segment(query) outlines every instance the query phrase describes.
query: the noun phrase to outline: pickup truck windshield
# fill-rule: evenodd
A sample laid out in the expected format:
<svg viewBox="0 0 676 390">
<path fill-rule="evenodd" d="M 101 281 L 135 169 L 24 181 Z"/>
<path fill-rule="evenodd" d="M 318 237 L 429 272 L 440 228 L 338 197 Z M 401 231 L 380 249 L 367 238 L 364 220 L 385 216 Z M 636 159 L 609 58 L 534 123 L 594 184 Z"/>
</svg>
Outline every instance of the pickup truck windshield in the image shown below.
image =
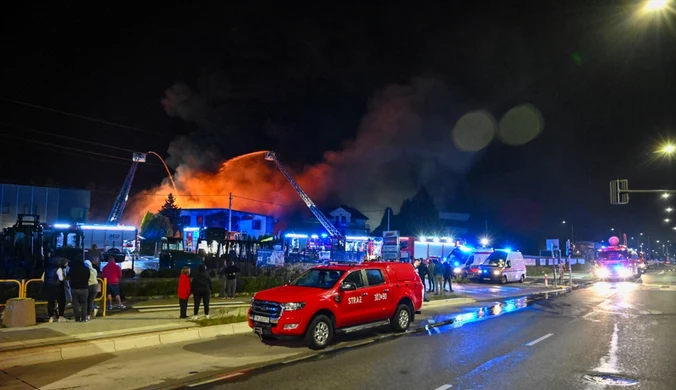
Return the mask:
<svg viewBox="0 0 676 390">
<path fill-rule="evenodd" d="M 289 284 L 293 286 L 318 288 L 325 289 L 329 289 L 333 287 L 343 275 L 345 271 L 335 270 L 316 269 L 312 269 L 307 271 Z"/>
</svg>

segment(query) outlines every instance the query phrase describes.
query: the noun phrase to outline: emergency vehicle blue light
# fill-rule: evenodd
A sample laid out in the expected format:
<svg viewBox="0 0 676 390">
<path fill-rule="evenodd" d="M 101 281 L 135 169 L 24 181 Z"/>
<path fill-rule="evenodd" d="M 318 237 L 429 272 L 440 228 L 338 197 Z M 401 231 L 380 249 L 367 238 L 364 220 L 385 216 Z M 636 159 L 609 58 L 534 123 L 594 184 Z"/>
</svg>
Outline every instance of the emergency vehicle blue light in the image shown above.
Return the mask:
<svg viewBox="0 0 676 390">
<path fill-rule="evenodd" d="M 66 229 L 70 228 L 70 224 L 58 223 L 54 224 L 54 228 L 62 229 Z"/>
<path fill-rule="evenodd" d="M 459 266 L 460 263 L 457 261 L 455 262 L 454 263 L 455 266 Z"/>
<path fill-rule="evenodd" d="M 463 313 L 465 314 L 461 314 L 455 317 L 455 321 L 457 322 L 468 321 L 472 320 L 477 319 L 477 314 L 475 313 Z"/>
<path fill-rule="evenodd" d="M 508 253 L 512 251 L 512 249 L 510 248 L 505 248 L 504 251 L 508 252 Z"/>
<path fill-rule="evenodd" d="M 323 233 L 322 232 L 321 237 L 324 238 L 328 237 L 328 234 L 327 233 Z"/>
<path fill-rule="evenodd" d="M 459 247 L 461 251 L 466 252 L 471 252 L 472 250 L 472 248 L 471 247 L 467 247 L 467 246 L 462 245 Z"/>
<path fill-rule="evenodd" d="M 184 232 L 191 232 L 198 231 L 201 229 L 198 227 L 186 227 L 185 229 L 184 227 Z"/>
<path fill-rule="evenodd" d="M 285 238 L 308 238 L 308 235 L 306 234 L 301 234 L 289 233 L 285 235 Z"/>
<path fill-rule="evenodd" d="M 503 309 L 504 312 L 509 312 L 517 309 L 516 305 L 514 303 L 510 302 L 505 305 Z"/>
</svg>

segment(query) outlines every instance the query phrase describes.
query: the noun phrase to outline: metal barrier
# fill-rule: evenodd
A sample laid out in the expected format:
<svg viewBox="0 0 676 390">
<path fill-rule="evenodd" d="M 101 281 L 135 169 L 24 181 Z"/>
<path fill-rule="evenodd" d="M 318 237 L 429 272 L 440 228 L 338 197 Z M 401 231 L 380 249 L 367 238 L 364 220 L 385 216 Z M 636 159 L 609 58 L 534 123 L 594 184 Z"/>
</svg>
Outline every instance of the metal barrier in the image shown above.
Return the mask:
<svg viewBox="0 0 676 390">
<path fill-rule="evenodd" d="M 12 279 L 0 279 L 0 284 L 3 283 L 15 283 L 17 284 L 19 288 L 18 290 L 18 294 L 17 298 L 23 298 L 25 293 L 24 289 L 23 288 L 23 281 L 16 280 Z M 0 307 L 2 307 L 6 306 L 6 303 L 0 303 Z"/>
<path fill-rule="evenodd" d="M 102 296 L 98 297 L 98 292 L 95 302 L 102 301 L 103 308 L 102 315 L 104 318 L 107 314 L 107 278 L 96 278 L 101 284 L 101 295 Z M 27 298 L 27 289 L 29 284 L 35 282 L 45 282 L 41 279 L 30 279 L 28 280 L 24 280 L 21 282 L 14 280 L 14 282 L 20 283 L 20 294 L 19 298 Z M 34 304 L 47 304 L 47 301 L 40 301 L 36 300 Z"/>
</svg>

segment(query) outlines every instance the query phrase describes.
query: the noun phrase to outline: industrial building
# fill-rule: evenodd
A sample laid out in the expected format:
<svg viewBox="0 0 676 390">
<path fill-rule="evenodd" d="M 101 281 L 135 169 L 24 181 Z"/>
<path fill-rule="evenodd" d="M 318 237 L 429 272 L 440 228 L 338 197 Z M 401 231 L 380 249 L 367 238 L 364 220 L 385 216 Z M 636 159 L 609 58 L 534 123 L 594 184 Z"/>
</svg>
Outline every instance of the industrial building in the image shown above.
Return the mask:
<svg viewBox="0 0 676 390">
<path fill-rule="evenodd" d="M 91 192 L 87 190 L 8 184 L 0 184 L 0 228 L 6 228 L 14 225 L 19 214 L 30 214 L 39 215 L 41 221 L 49 223 L 87 223 L 91 202 Z"/>
</svg>

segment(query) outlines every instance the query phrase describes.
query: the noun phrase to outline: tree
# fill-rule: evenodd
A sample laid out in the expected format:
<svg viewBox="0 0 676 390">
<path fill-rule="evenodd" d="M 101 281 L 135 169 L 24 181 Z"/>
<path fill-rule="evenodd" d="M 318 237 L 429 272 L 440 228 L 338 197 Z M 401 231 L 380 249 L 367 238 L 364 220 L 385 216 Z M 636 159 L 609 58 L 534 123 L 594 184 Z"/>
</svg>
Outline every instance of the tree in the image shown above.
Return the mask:
<svg viewBox="0 0 676 390">
<path fill-rule="evenodd" d="M 160 214 L 154 214 L 150 212 L 147 212 L 142 221 L 140 231 L 140 235 L 144 238 L 146 242 L 152 242 L 150 243 L 159 242 L 164 237 L 171 237 L 173 234 L 171 224 L 168 218 Z"/>
<path fill-rule="evenodd" d="M 401 235 L 405 236 L 416 235 L 422 233 L 432 234 L 437 232 L 441 226 L 438 209 L 437 209 L 431 196 L 425 188 L 421 187 L 417 193 L 410 199 L 405 199 L 402 203 L 399 213 L 390 215 L 390 230 L 400 230 Z M 377 233 L 387 230 L 387 209 L 379 225 L 374 232 Z"/>
<path fill-rule="evenodd" d="M 162 207 L 158 212 L 161 215 L 167 218 L 169 221 L 173 230 L 180 230 L 180 216 L 181 210 L 176 204 L 175 199 L 172 193 L 169 193 L 164 205 Z"/>
</svg>

